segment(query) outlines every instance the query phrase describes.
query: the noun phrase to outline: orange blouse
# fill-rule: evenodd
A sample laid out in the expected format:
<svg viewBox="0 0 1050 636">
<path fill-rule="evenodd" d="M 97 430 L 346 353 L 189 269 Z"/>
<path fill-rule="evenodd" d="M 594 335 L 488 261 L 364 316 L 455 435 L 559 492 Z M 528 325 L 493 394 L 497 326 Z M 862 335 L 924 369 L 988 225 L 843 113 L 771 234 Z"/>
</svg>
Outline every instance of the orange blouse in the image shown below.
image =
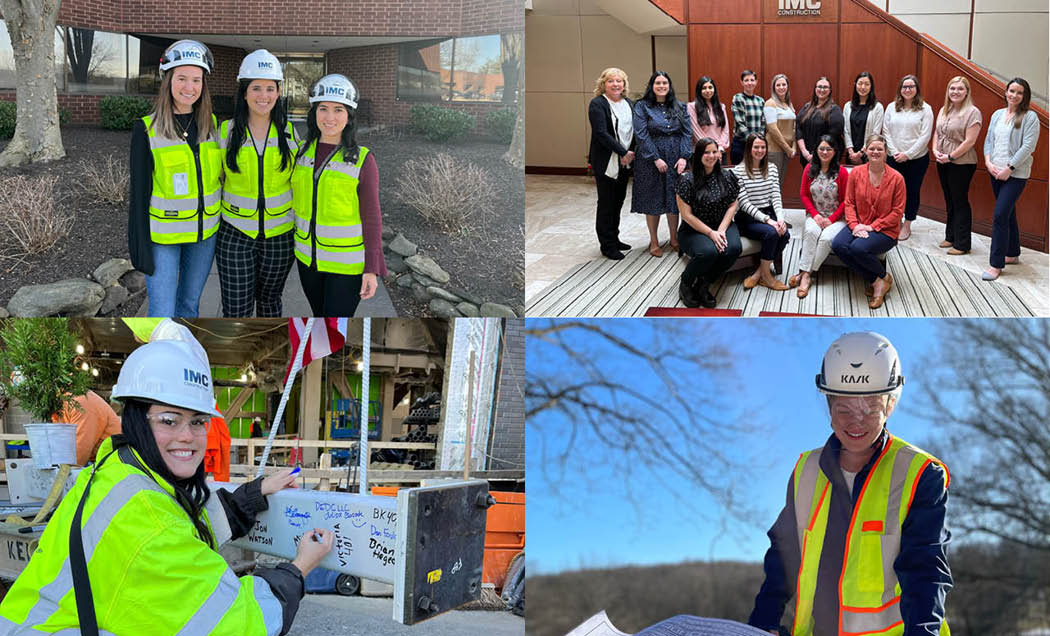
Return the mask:
<svg viewBox="0 0 1050 636">
<path fill-rule="evenodd" d="M 858 224 L 870 225 L 873 229 L 894 239 L 898 238 L 900 225 L 904 210 L 906 198 L 905 182 L 901 174 L 887 165 L 881 184 L 877 188 L 871 184 L 868 172 L 869 164 L 854 167 L 850 173 L 845 197 L 845 216 L 848 226 L 852 229 Z"/>
</svg>

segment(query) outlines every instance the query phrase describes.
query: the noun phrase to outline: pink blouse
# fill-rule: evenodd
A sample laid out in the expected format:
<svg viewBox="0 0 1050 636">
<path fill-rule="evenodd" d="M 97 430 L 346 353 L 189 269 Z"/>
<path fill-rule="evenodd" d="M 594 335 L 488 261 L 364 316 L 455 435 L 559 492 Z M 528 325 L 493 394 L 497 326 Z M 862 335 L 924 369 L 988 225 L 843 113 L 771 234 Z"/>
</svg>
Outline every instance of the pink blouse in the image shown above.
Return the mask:
<svg viewBox="0 0 1050 636">
<path fill-rule="evenodd" d="M 729 118 L 726 112 L 726 108 L 724 104 L 719 103 L 726 122 L 725 127 L 718 128 L 717 121 L 705 126 L 699 126 L 694 101 L 690 101 L 687 105 L 687 110 L 690 118 L 692 133 L 692 141 L 694 146 L 701 138 L 708 137 L 714 139 L 721 149 L 728 150 L 730 141 L 729 136 Z"/>
</svg>

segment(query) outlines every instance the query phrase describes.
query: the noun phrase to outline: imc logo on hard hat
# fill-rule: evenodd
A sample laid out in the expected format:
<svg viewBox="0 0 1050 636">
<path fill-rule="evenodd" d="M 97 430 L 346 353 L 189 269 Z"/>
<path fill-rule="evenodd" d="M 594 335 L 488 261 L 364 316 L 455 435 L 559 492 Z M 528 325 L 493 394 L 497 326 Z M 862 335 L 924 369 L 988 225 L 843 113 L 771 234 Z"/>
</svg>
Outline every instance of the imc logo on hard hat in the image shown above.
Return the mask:
<svg viewBox="0 0 1050 636">
<path fill-rule="evenodd" d="M 273 69 L 273 63 L 268 61 L 260 61 L 257 66 L 261 69 Z"/>
<path fill-rule="evenodd" d="M 209 379 L 207 374 L 199 372 L 186 368 L 184 368 L 184 381 L 188 384 L 195 384 L 205 388 L 209 388 Z"/>
<path fill-rule="evenodd" d="M 340 96 L 344 95 L 344 88 L 340 86 L 329 86 L 325 88 L 324 94 L 333 95 L 340 95 Z"/>
<path fill-rule="evenodd" d="M 182 51 L 181 52 L 182 58 L 202 59 L 202 54 L 200 50 L 194 49 L 187 49 Z"/>
</svg>

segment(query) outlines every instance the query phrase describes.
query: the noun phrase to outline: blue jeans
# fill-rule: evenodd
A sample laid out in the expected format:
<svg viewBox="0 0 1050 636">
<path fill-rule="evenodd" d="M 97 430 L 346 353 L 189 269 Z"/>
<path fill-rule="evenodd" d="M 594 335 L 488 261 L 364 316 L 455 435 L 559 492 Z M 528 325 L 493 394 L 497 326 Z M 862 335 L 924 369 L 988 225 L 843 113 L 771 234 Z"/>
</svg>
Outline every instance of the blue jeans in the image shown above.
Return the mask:
<svg viewBox="0 0 1050 636">
<path fill-rule="evenodd" d="M 196 318 L 199 313 L 199 301 L 211 267 L 216 245 L 216 234 L 201 242 L 171 245 L 153 244 L 154 275 L 146 276 L 149 307 L 149 316 L 154 317 L 175 317 Z"/>
<path fill-rule="evenodd" d="M 1027 183 L 1027 179 L 1022 179 L 1011 177 L 1004 181 L 992 178 L 991 183 L 996 200 L 993 218 L 993 230 L 989 261 L 991 266 L 998 269 L 1004 268 L 1005 263 L 1005 257 L 1016 257 L 1020 255 L 1020 249 L 1019 230 L 1016 213 L 1016 203 Z"/>
<path fill-rule="evenodd" d="M 879 232 L 869 231 L 867 238 L 854 237 L 848 225 L 832 240 L 832 250 L 847 267 L 861 275 L 867 284 L 871 286 L 877 278 L 883 278 L 886 274 L 885 264 L 877 257 L 881 254 L 887 252 L 897 244 L 897 240 Z"/>
</svg>

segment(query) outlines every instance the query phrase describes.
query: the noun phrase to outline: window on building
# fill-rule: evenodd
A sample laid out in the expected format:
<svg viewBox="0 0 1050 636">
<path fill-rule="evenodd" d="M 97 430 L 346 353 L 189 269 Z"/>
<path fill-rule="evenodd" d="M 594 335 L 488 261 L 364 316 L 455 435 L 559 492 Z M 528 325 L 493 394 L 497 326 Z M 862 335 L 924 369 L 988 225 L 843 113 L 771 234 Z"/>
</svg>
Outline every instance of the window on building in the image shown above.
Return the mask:
<svg viewBox="0 0 1050 636">
<path fill-rule="evenodd" d="M 520 32 L 507 34 L 420 41 L 401 44 L 399 48 L 398 87 L 398 99 L 418 101 L 457 101 L 514 103 L 518 100 L 517 87 L 522 57 L 522 40 Z"/>
<path fill-rule="evenodd" d="M 127 91 L 128 67 L 128 46 L 127 35 L 74 27 L 64 27 L 65 42 L 66 92 L 75 93 L 123 92 Z"/>
<path fill-rule="evenodd" d="M 13 49 L 5 22 L 0 18 L 0 89 L 16 89 L 16 78 Z M 56 79 L 58 90 L 62 90 L 63 85 L 62 81 L 64 49 L 63 36 L 60 28 L 56 28 L 54 39 L 56 66 Z"/>
</svg>

